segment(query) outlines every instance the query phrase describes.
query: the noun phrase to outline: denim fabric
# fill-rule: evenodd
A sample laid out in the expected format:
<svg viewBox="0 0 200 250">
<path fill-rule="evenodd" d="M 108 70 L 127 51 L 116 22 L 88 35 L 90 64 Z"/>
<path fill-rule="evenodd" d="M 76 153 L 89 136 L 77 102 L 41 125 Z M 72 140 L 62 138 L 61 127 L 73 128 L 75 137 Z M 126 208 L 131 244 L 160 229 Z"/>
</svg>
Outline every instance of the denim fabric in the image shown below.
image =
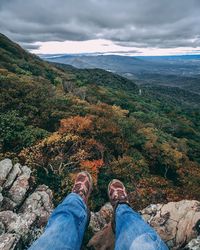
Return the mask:
<svg viewBox="0 0 200 250">
<path fill-rule="evenodd" d="M 160 238 L 153 228 L 148 225 L 142 218 L 138 213 L 133 210 L 128 205 L 124 204 L 119 204 L 116 209 L 115 218 L 116 227 L 115 232 L 116 230 L 115 250 L 167 250 L 168 248 L 165 244 Z"/>
<path fill-rule="evenodd" d="M 88 215 L 87 208 L 81 197 L 74 193 L 70 193 L 64 200 L 53 212 L 49 219 L 45 231 L 39 239 L 33 243 L 29 250 L 80 250 L 83 238 L 83 237 L 88 220 Z"/>
<path fill-rule="evenodd" d="M 80 196 L 74 193 L 70 193 L 64 200 L 53 212 L 48 221 L 45 231 L 39 239 L 33 243 L 29 250 L 80 250 L 84 233 L 88 220 L 88 214 L 86 205 Z M 145 222 L 143 220 L 139 214 L 134 211 L 126 204 L 119 204 L 116 210 L 115 218 L 116 224 L 116 237 L 115 250 L 166 250 L 168 249 L 154 230 Z"/>
</svg>

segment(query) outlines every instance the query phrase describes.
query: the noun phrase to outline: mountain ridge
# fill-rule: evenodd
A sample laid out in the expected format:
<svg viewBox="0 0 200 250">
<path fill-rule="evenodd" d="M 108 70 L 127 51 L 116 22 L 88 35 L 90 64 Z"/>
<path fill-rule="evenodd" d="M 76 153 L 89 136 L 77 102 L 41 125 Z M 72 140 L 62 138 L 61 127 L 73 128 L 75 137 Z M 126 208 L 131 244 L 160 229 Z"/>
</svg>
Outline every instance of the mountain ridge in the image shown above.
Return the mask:
<svg viewBox="0 0 200 250">
<path fill-rule="evenodd" d="M 100 68 L 116 73 L 134 81 L 138 84 L 161 85 L 166 85 L 178 87 L 185 89 L 190 89 L 195 93 L 200 93 L 200 77 L 199 73 L 200 67 L 200 55 L 167 56 L 137 56 L 139 57 L 116 55 L 90 55 L 79 54 L 75 55 L 60 55 L 56 57 L 47 57 L 43 54 L 42 58 L 48 61 L 69 64 L 76 67 L 81 68 L 85 68 L 86 66 L 90 68 Z M 181 77 L 181 81 L 177 80 Z"/>
</svg>

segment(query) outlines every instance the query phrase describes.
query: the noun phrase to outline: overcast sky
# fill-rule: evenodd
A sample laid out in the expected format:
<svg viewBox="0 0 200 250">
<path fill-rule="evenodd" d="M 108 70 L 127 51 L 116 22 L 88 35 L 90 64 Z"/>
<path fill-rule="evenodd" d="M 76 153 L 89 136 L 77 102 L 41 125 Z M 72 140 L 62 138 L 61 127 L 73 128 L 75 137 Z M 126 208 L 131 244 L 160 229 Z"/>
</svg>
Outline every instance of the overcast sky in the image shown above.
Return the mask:
<svg viewBox="0 0 200 250">
<path fill-rule="evenodd" d="M 70 53 L 109 52 L 130 55 L 147 55 L 199 53 L 200 49 L 200 0 L 0 0 L 0 32 L 17 42 L 23 47 L 35 53 Z"/>
</svg>

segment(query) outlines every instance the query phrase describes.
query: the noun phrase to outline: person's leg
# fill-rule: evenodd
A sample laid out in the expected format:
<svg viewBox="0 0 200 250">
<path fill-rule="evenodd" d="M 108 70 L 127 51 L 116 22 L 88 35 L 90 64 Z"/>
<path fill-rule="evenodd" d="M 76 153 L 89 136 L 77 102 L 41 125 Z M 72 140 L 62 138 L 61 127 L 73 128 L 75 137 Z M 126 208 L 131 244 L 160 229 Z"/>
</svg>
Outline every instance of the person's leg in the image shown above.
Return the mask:
<svg viewBox="0 0 200 250">
<path fill-rule="evenodd" d="M 49 220 L 44 233 L 42 235 L 30 248 L 30 250 L 45 250 L 76 249 L 80 249 L 83 237 L 84 232 L 87 222 L 88 218 L 87 213 L 87 208 L 82 199 L 78 194 L 70 193 L 64 200 L 53 212 Z"/>
<path fill-rule="evenodd" d="M 33 244 L 29 249 L 30 250 L 78 250 L 82 247 L 81 246 L 86 226 L 88 222 L 88 211 L 86 203 L 91 192 L 92 187 L 92 183 L 91 178 L 89 174 L 85 172 L 80 172 L 77 177 L 71 194 L 68 195 L 64 200 L 53 212 L 49 219 L 45 230 L 41 237 L 36 241 Z"/>
<path fill-rule="evenodd" d="M 115 208 L 115 236 L 116 240 L 115 241 L 115 250 L 122 250 L 120 249 L 126 250 L 130 249 L 135 250 L 166 250 L 168 249 L 164 242 L 160 238 L 154 229 L 142 219 L 142 217 L 129 206 L 128 197 L 123 183 L 118 180 L 113 180 L 109 185 L 108 189 L 108 193 L 111 203 Z"/>
<path fill-rule="evenodd" d="M 124 250 L 128 249 L 141 250 L 141 249 L 146 250 L 166 250 L 168 249 L 164 242 L 162 241 L 154 229 L 142 219 L 142 217 L 130 207 L 126 204 L 119 204 L 116 209 L 115 212 L 115 218 L 116 228 L 115 226 L 116 236 L 115 249 L 118 250 L 124 249 Z"/>
</svg>

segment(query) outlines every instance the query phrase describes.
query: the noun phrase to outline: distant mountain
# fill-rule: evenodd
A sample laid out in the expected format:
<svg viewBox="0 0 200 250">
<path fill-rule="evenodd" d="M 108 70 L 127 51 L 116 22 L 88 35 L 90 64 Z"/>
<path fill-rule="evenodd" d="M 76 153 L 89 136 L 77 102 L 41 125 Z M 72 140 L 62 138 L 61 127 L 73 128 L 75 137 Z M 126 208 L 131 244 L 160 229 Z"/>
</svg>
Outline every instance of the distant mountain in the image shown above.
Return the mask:
<svg viewBox="0 0 200 250">
<path fill-rule="evenodd" d="M 95 55 L 97 54 L 89 55 L 80 54 L 76 55 L 41 55 L 42 58 L 51 62 L 55 62 L 64 64 L 68 64 L 78 68 L 99 68 L 119 74 L 125 77 L 133 80 L 139 84 L 149 84 L 181 87 L 182 88 L 187 89 L 196 93 L 200 93 L 200 55 L 167 56 L 143 56 L 133 57 L 129 56 L 107 55 Z"/>
<path fill-rule="evenodd" d="M 85 55 L 79 54 L 81 55 L 69 55 L 51 56 L 47 56 L 43 55 L 42 58 L 49 61 L 54 62 L 69 64 L 75 67 L 80 68 L 101 68 L 109 71 L 116 72 L 124 72 L 124 73 L 129 71 L 127 70 L 131 70 L 133 66 L 135 67 L 141 63 L 141 60 L 139 59 L 129 57 L 112 55 Z"/>
<path fill-rule="evenodd" d="M 180 75 L 195 75 L 200 74 L 200 55 L 171 56 L 139 56 L 135 57 L 131 56 L 107 55 L 100 55 L 92 54 L 94 55 L 85 54 L 78 54 L 74 55 L 39 55 L 44 59 L 52 62 L 56 62 L 60 63 L 69 64 L 75 67 L 82 68 L 96 68 L 100 68 L 123 74 L 127 73 L 132 74 L 155 73 L 169 75 L 167 74 Z"/>
</svg>

